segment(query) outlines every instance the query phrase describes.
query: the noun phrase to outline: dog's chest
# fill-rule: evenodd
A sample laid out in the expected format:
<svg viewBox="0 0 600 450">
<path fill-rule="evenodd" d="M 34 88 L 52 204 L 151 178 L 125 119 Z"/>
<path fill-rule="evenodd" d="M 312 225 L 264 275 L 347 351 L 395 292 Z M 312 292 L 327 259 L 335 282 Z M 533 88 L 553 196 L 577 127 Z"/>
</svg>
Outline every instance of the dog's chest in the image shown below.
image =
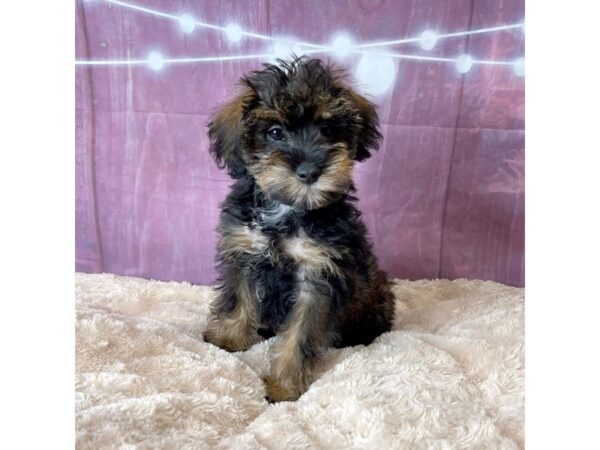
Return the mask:
<svg viewBox="0 0 600 450">
<path fill-rule="evenodd" d="M 254 292 L 258 307 L 261 324 L 276 331 L 285 322 L 295 304 L 302 304 L 312 301 L 313 283 L 323 280 L 330 274 L 341 275 L 335 260 L 337 254 L 334 249 L 320 243 L 314 238 L 308 235 L 305 229 L 301 227 L 292 233 L 279 235 L 264 234 L 256 241 L 264 242 L 263 237 L 269 241 L 260 257 L 254 259 L 257 263 L 252 273 Z"/>
<path fill-rule="evenodd" d="M 333 247 L 315 236 L 311 236 L 298 218 L 293 208 L 286 205 L 279 204 L 278 206 L 262 211 L 252 225 L 254 241 L 259 244 L 264 245 L 266 252 L 274 265 L 280 264 L 282 259 L 286 261 L 292 260 L 298 269 L 305 271 L 320 270 L 331 266 L 330 261 L 339 256 Z"/>
<path fill-rule="evenodd" d="M 313 231 L 314 225 L 308 223 L 288 206 L 260 211 L 251 222 L 246 224 L 242 233 L 247 257 L 242 259 L 247 266 L 253 292 L 258 303 L 261 322 L 266 326 L 276 329 L 284 322 L 294 304 L 299 301 L 306 301 L 312 291 L 310 285 L 314 282 L 319 282 L 332 276 L 342 276 L 338 264 L 342 252 Z"/>
</svg>

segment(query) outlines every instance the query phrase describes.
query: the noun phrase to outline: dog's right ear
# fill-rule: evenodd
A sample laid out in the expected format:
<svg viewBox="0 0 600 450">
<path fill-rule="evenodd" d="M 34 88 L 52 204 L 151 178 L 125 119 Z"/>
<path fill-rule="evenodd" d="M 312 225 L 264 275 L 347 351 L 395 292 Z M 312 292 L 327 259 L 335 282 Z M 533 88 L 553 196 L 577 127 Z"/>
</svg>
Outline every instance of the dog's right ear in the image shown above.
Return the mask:
<svg viewBox="0 0 600 450">
<path fill-rule="evenodd" d="M 242 128 L 242 119 L 244 104 L 248 97 L 248 93 L 243 93 L 225 104 L 210 120 L 208 124 L 208 132 L 210 143 L 209 151 L 215 160 L 219 168 L 227 168 L 227 171 L 232 178 L 240 178 L 245 175 L 246 169 L 244 161 L 242 157 L 241 138 Z"/>
</svg>

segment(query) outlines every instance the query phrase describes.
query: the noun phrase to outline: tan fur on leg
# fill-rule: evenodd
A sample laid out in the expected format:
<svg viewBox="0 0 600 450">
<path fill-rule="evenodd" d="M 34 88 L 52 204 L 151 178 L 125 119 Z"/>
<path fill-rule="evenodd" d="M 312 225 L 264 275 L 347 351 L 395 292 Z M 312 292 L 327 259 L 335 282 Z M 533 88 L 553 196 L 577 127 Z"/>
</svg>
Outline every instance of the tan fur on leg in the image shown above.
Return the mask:
<svg viewBox="0 0 600 450">
<path fill-rule="evenodd" d="M 271 366 L 270 375 L 264 378 L 267 395 L 267 399 L 271 402 L 288 401 L 296 400 L 307 388 L 313 380 L 313 368 L 318 361 L 318 357 L 314 355 L 307 356 L 303 351 L 302 347 L 308 344 L 315 351 L 319 351 L 326 341 L 326 336 L 323 331 L 326 317 L 326 310 L 322 309 L 313 295 L 308 291 L 301 290 L 297 298 L 290 318 L 288 327 L 281 335 L 281 340 L 276 349 L 276 354 Z"/>
<path fill-rule="evenodd" d="M 255 301 L 246 282 L 242 280 L 237 292 L 237 303 L 235 308 L 232 312 L 219 314 L 213 313 L 204 336 L 204 340 L 220 347 L 228 351 L 240 351 L 245 350 L 263 339 L 257 333 L 257 327 L 258 321 Z"/>
</svg>

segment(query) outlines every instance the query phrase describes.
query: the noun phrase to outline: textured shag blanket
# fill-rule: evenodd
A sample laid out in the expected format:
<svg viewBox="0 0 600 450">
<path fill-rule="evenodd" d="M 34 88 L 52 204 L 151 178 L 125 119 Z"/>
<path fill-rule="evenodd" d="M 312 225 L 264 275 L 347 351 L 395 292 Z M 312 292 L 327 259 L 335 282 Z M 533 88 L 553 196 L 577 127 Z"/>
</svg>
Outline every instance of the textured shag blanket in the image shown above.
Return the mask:
<svg viewBox="0 0 600 450">
<path fill-rule="evenodd" d="M 162 449 L 222 448 L 243 449 L 396 449 L 439 448 L 508 449 L 524 447 L 524 405 L 523 290 L 491 282 L 457 280 L 395 281 L 394 290 L 397 300 L 395 330 L 384 334 L 371 345 L 328 351 L 317 380 L 298 401 L 270 405 L 264 398 L 265 393 L 261 377 L 269 371 L 269 350 L 276 337 L 255 345 L 246 352 L 228 353 L 203 341 L 209 302 L 215 292 L 209 287 L 172 282 L 168 283 L 119 276 L 76 274 L 76 444 L 79 449 L 121 448 Z"/>
</svg>

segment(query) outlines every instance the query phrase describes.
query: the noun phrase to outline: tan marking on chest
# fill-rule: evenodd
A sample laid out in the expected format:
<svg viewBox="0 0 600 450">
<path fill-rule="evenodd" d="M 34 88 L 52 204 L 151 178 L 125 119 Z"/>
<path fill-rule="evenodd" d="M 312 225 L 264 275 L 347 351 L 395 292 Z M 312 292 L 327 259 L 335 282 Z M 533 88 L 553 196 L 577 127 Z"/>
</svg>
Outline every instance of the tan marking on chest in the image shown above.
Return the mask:
<svg viewBox="0 0 600 450">
<path fill-rule="evenodd" d="M 300 270 L 304 272 L 308 275 L 323 274 L 333 274 L 341 276 L 341 271 L 334 260 L 340 259 L 341 255 L 335 248 L 321 244 L 307 236 L 305 232 L 301 231 L 298 235 L 284 241 L 283 246 L 283 250 L 286 254 L 300 265 Z"/>
</svg>

